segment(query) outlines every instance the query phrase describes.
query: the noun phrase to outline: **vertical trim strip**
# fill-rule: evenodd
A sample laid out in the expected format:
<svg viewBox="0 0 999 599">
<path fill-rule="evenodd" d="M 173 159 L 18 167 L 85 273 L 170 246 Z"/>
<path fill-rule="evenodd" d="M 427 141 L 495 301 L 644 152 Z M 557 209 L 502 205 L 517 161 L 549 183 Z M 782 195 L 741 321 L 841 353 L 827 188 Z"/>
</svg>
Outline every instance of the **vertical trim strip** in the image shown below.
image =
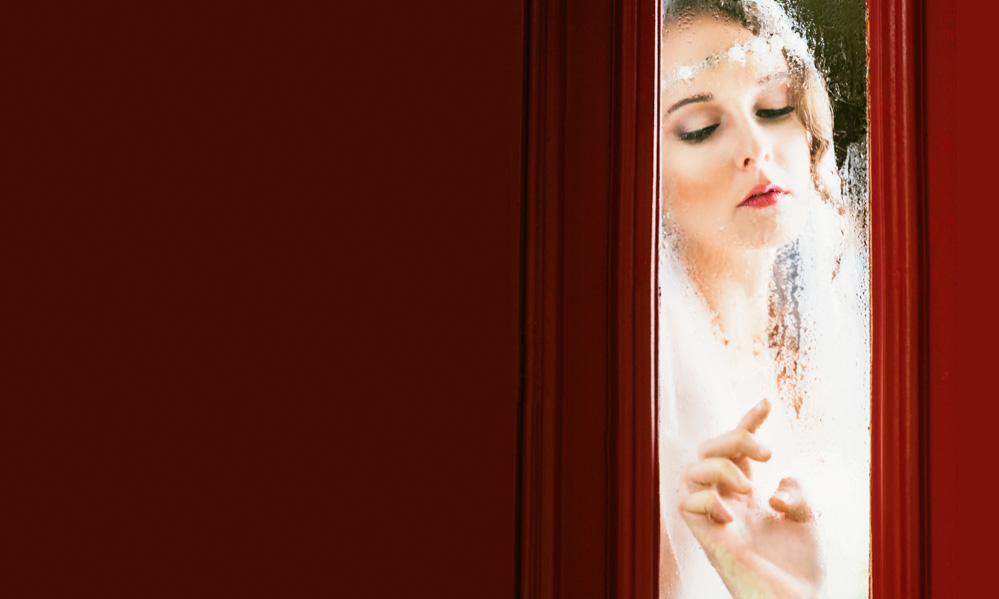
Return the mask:
<svg viewBox="0 0 999 599">
<path fill-rule="evenodd" d="M 871 190 L 873 352 L 872 469 L 873 591 L 876 599 L 926 597 L 927 589 L 926 489 L 924 432 L 926 423 L 925 333 L 926 305 L 925 269 L 922 257 L 925 236 L 920 92 L 921 74 L 919 56 L 920 4 L 903 0 L 888 0 L 869 3 L 870 51 Z"/>
</svg>

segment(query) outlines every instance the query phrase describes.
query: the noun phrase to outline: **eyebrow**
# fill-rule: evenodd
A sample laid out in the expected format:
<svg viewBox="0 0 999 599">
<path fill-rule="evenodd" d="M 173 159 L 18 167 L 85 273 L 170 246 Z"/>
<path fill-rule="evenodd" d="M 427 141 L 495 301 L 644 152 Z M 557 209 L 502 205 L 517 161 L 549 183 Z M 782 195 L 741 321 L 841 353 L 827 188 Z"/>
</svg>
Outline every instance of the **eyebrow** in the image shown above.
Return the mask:
<svg viewBox="0 0 999 599">
<path fill-rule="evenodd" d="M 697 94 L 680 100 L 672 105 L 665 113 L 668 115 L 681 107 L 692 103 L 709 101 L 713 99 L 713 94 Z"/>
<path fill-rule="evenodd" d="M 701 93 L 680 100 L 672 105 L 666 112 L 667 116 L 676 110 L 685 105 L 693 103 L 709 101 L 713 99 L 713 95 L 709 93 Z M 791 77 L 789 71 L 776 71 L 765 76 L 758 80 L 757 85 L 761 86 L 775 79 L 787 79 Z"/>
</svg>

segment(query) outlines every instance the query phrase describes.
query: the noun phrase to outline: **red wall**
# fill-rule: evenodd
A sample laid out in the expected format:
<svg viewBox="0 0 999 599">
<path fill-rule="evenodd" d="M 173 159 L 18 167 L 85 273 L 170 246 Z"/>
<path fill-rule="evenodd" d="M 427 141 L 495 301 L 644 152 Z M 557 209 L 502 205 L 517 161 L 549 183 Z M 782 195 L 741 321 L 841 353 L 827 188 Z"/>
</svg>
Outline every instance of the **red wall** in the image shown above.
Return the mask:
<svg viewBox="0 0 999 599">
<path fill-rule="evenodd" d="M 353 597 L 511 597 L 514 592 L 522 141 L 524 16 L 522 2 L 445 2 L 396 4 L 390 9 L 359 3 L 354 18 L 360 31 L 349 35 L 336 84 L 348 100 L 334 103 L 337 150 L 328 158 L 337 173 L 332 200 L 343 207 L 345 218 L 331 227 L 341 241 L 332 243 L 357 261 L 334 260 L 347 271 L 330 273 L 340 291 L 332 302 L 341 323 L 322 330 L 333 342 L 328 364 L 341 372 L 336 387 L 333 445 L 355 459 L 329 455 L 341 469 L 334 478 L 336 514 L 329 534 L 344 541 L 340 549 L 351 564 L 341 572 Z"/>
<path fill-rule="evenodd" d="M 12 470 L 4 485 L 5 543 L 16 552 L 3 587 L 10 596 L 510 597 L 514 593 L 524 16 L 522 2 L 326 2 L 315 5 L 99 3 L 9 15 L 6 45 L 16 63 L 6 98 L 19 103 L 4 136 L 17 140 L 4 195 L 14 212 L 5 263 L 13 318 L 4 335 L 18 351 L 5 365 L 3 460 Z"/>
</svg>

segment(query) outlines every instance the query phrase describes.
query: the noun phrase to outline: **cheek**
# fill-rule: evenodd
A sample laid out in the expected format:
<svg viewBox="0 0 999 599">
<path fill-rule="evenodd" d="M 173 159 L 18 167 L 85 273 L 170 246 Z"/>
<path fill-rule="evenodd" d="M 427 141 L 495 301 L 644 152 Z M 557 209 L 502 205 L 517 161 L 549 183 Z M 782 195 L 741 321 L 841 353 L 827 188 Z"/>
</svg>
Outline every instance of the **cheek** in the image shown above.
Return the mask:
<svg viewBox="0 0 999 599">
<path fill-rule="evenodd" d="M 669 149 L 669 154 L 664 157 L 662 172 L 662 195 L 664 207 L 678 216 L 685 215 L 703 215 L 710 212 L 715 206 L 720 187 L 721 175 L 719 167 L 720 161 L 715 158 L 707 156 L 698 148 Z"/>
<path fill-rule="evenodd" d="M 806 134 L 803 126 L 799 129 L 790 131 L 784 136 L 779 145 L 780 150 L 779 159 L 784 169 L 792 178 L 792 183 L 799 192 L 806 192 L 811 189 L 811 157 Z"/>
</svg>

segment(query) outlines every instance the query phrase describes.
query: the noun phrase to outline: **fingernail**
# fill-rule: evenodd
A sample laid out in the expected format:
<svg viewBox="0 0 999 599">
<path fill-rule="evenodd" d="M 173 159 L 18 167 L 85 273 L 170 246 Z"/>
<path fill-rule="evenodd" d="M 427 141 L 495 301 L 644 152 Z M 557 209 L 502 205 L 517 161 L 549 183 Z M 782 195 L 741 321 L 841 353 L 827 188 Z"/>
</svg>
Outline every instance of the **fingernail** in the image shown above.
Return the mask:
<svg viewBox="0 0 999 599">
<path fill-rule="evenodd" d="M 783 491 L 778 491 L 774 494 L 774 498 L 786 504 L 788 503 L 790 498 L 788 493 Z"/>
<path fill-rule="evenodd" d="M 767 398 L 763 398 L 757 405 L 756 407 L 759 409 L 763 409 L 769 405 L 768 399 Z"/>
</svg>

